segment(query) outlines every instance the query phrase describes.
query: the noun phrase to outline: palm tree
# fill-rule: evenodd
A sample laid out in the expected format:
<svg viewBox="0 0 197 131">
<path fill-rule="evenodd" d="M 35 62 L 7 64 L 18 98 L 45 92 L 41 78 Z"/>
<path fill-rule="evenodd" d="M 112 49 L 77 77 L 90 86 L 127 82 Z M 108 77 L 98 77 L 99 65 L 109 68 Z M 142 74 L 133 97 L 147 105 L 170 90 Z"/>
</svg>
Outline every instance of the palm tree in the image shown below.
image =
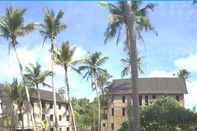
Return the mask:
<svg viewBox="0 0 197 131">
<path fill-rule="evenodd" d="M 107 87 L 112 83 L 109 81 L 112 77 L 107 71 L 105 72 L 104 72 L 100 74 L 99 74 L 97 82 L 97 86 L 98 86 L 101 92 L 102 93 L 98 95 L 98 98 L 100 102 L 99 110 L 98 111 L 100 112 L 100 116 L 102 116 L 102 117 L 106 114 L 105 109 L 108 97 L 109 97 L 108 91 L 106 87 Z"/>
<path fill-rule="evenodd" d="M 26 11 L 25 9 L 15 9 L 11 7 L 10 7 L 6 9 L 6 11 L 5 16 L 0 17 L 0 36 L 4 38 L 9 41 L 9 52 L 10 50 L 11 46 L 14 50 L 17 62 L 19 66 L 20 74 L 22 78 L 24 84 L 24 82 L 23 69 L 22 64 L 19 57 L 16 47 L 19 43 L 17 40 L 18 37 L 22 37 L 29 33 L 34 29 L 35 25 L 34 23 L 27 24 L 25 25 L 24 19 L 24 15 Z M 29 92 L 27 87 L 25 85 L 25 89 L 27 100 L 29 104 L 29 108 L 33 108 L 31 106 L 30 100 L 30 97 Z M 33 114 L 31 111 L 31 115 L 33 124 L 34 127 L 34 121 Z M 35 130 L 35 127 L 34 128 Z"/>
<path fill-rule="evenodd" d="M 78 62 L 74 61 L 73 57 L 75 52 L 75 48 L 71 48 L 68 41 L 67 42 L 63 42 L 61 46 L 62 47 L 58 49 L 55 53 L 54 61 L 57 65 L 61 65 L 64 69 L 65 75 L 65 83 L 67 96 L 67 100 L 69 104 L 71 111 L 73 126 L 75 131 L 77 130 L 76 126 L 74 113 L 71 101 L 70 94 L 70 88 L 68 74 L 69 68 L 74 69 L 75 72 L 77 70 L 74 67 L 74 65 Z"/>
<path fill-rule="evenodd" d="M 137 61 L 138 57 L 137 54 L 136 39 L 138 38 L 142 38 L 142 36 L 140 32 L 146 30 L 144 31 L 154 30 L 154 29 L 151 25 L 147 15 L 147 10 L 149 9 L 153 10 L 154 6 L 153 4 L 140 5 L 140 1 L 136 1 L 133 0 L 129 1 L 121 1 L 116 4 L 106 3 L 102 3 L 101 5 L 107 8 L 110 12 L 110 20 L 107 28 L 105 34 L 105 43 L 113 38 L 117 36 L 116 43 L 118 43 L 121 35 L 121 31 L 124 30 L 126 38 L 126 48 L 128 52 L 129 59 L 131 68 L 131 75 L 132 87 L 131 85 L 132 91 L 132 98 L 133 102 L 132 115 L 132 123 L 131 121 L 129 122 L 132 127 L 133 131 L 139 131 L 140 129 L 140 121 L 139 102 L 139 98 L 137 85 L 138 73 L 138 68 Z M 131 114 L 128 113 L 128 117 L 131 117 Z"/>
<path fill-rule="evenodd" d="M 24 75 L 27 80 L 32 84 L 32 86 L 36 87 L 37 94 L 39 103 L 40 113 L 40 117 L 42 117 L 42 106 L 41 101 L 39 88 L 39 84 L 43 84 L 45 80 L 47 77 L 52 75 L 52 72 L 47 70 L 42 71 L 41 69 L 41 65 L 38 63 L 34 64 L 36 65 L 32 64 L 29 64 L 31 65 L 27 66 L 25 71 L 26 71 Z"/>
<path fill-rule="evenodd" d="M 55 12 L 52 10 L 48 10 L 48 8 L 45 12 L 44 17 L 44 23 L 40 25 L 41 29 L 40 30 L 41 35 L 44 37 L 44 43 L 45 41 L 45 40 L 50 39 L 51 43 L 51 67 L 52 73 L 54 70 L 53 64 L 53 59 L 55 47 L 55 41 L 58 34 L 63 31 L 66 27 L 66 25 L 61 22 L 62 17 L 63 18 L 64 13 L 61 9 L 56 15 Z M 56 90 L 54 84 L 54 74 L 52 74 L 52 78 L 51 82 L 52 82 L 53 93 L 54 107 L 55 123 L 56 130 L 58 130 L 57 116 L 56 105 Z"/>
<path fill-rule="evenodd" d="M 22 130 L 24 131 L 24 120 L 23 116 L 24 112 L 24 108 L 23 110 L 25 102 L 28 99 L 24 99 L 26 98 L 26 94 L 25 87 L 22 83 L 19 83 L 17 79 L 14 79 L 12 83 L 9 85 L 11 90 L 10 89 L 11 93 L 10 91 L 10 97 L 14 104 L 15 103 L 17 106 L 18 111 L 19 109 L 19 117 L 18 119 L 22 121 Z"/>
<path fill-rule="evenodd" d="M 121 62 L 123 65 L 124 66 L 122 71 L 121 72 L 121 76 L 123 77 L 128 76 L 131 71 L 131 66 L 130 65 L 129 58 L 123 59 L 125 58 L 121 59 Z M 138 71 L 143 74 L 144 73 L 141 67 L 141 63 L 142 65 L 141 61 L 141 57 L 140 56 L 137 60 L 138 67 Z"/>
<path fill-rule="evenodd" d="M 107 72 L 102 72 L 104 73 L 99 74 L 97 82 L 97 84 L 101 91 L 102 95 L 106 94 L 105 93 L 105 87 L 109 86 L 111 83 L 109 80 L 110 79 L 113 77 Z"/>
<path fill-rule="evenodd" d="M 108 58 L 109 57 L 103 57 L 101 52 L 97 52 L 90 54 L 89 52 L 88 56 L 85 59 L 81 60 L 81 64 L 83 64 L 78 68 L 79 72 L 83 72 L 84 73 L 83 78 L 87 79 L 87 80 L 91 79 L 91 86 L 93 90 L 95 90 L 97 95 L 98 109 L 100 109 L 100 102 L 99 93 L 98 84 L 97 86 L 98 82 L 98 79 L 100 75 L 106 73 L 106 70 L 104 69 L 102 69 L 103 63 L 104 65 Z M 101 122 L 100 115 L 100 110 L 98 112 L 98 127 L 100 131 L 100 120 Z"/>
<path fill-rule="evenodd" d="M 22 130 L 24 131 L 24 123 L 23 114 L 23 110 L 25 99 L 24 100 L 25 96 L 25 92 L 24 87 L 22 84 L 18 83 L 17 79 L 16 79 L 12 82 L 11 86 L 12 90 L 11 94 L 11 98 L 17 105 L 19 112 L 19 120 L 23 121 L 22 122 Z"/>
<path fill-rule="evenodd" d="M 4 87 L 1 90 L 1 101 L 5 103 L 5 107 L 4 105 L 2 112 L 3 110 L 2 114 L 4 115 L 1 115 L 1 120 L 3 120 L 3 124 L 4 122 L 3 126 L 10 129 L 10 131 L 14 130 L 14 128 L 15 130 L 18 122 L 19 121 L 15 118 L 17 118 L 17 113 L 15 109 L 14 108 L 14 101 L 11 96 L 12 93 L 11 93 L 13 89 L 10 85 L 12 84 L 9 83 L 5 83 Z"/>
<path fill-rule="evenodd" d="M 190 71 L 189 73 L 186 69 L 182 69 L 177 72 L 177 76 L 182 79 L 187 80 L 190 76 Z"/>
</svg>

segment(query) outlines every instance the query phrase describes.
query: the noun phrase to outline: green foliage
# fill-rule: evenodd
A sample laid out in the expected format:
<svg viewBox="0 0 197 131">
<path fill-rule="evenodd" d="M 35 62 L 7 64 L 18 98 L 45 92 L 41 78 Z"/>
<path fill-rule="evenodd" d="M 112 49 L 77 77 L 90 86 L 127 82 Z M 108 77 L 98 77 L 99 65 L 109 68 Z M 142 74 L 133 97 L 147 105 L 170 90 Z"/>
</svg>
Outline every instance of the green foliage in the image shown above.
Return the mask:
<svg viewBox="0 0 197 131">
<path fill-rule="evenodd" d="M 47 9 L 45 10 L 44 19 L 44 24 L 43 22 L 40 26 L 40 32 L 41 34 L 44 38 L 44 43 L 46 39 L 51 39 L 49 40 L 55 39 L 57 35 L 61 32 L 65 30 L 66 26 L 65 24 L 61 22 L 61 18 L 62 19 L 64 14 L 63 10 L 59 10 L 57 14 L 54 14 L 56 13 L 52 10 Z M 50 47 L 53 48 L 55 47 Z"/>
<path fill-rule="evenodd" d="M 183 79 L 186 80 L 190 77 L 190 71 L 189 73 L 186 69 L 182 69 L 178 71 L 177 74 L 178 77 Z"/>
<path fill-rule="evenodd" d="M 9 7 L 6 9 L 5 16 L 0 17 L 0 36 L 1 36 L 10 41 L 11 46 L 9 44 L 9 48 L 10 47 L 12 46 L 15 47 L 18 42 L 17 41 L 17 37 L 23 36 L 28 33 L 32 31 L 34 29 L 35 25 L 36 24 L 32 23 L 25 25 L 24 22 L 24 15 L 26 11 L 25 9 L 16 9 L 12 7 Z"/>
<path fill-rule="evenodd" d="M 55 64 L 60 65 L 63 67 L 66 72 L 67 72 L 68 68 L 70 68 L 78 73 L 80 72 L 74 67 L 77 63 L 78 65 L 78 61 L 74 60 L 74 56 L 76 48 L 74 46 L 73 49 L 68 41 L 67 41 L 62 43 L 60 48 L 57 49 L 54 53 L 53 59 L 55 63 Z"/>
<path fill-rule="evenodd" d="M 24 84 L 23 84 L 16 79 L 14 79 L 12 83 L 6 83 L 4 87 L 2 88 L 1 93 L 2 97 L 2 101 L 6 101 L 3 103 L 5 104 L 3 112 L 3 119 L 0 120 L 2 125 L 9 128 L 15 128 L 18 122 L 17 116 L 18 114 L 15 109 L 14 106 L 16 104 L 18 109 L 22 116 L 24 112 L 22 111 L 25 103 L 27 102 L 27 99 L 26 92 Z M 30 93 L 30 96 L 34 91 L 32 88 L 29 93 Z"/>
<path fill-rule="evenodd" d="M 108 9 L 110 13 L 109 19 L 109 23 L 105 33 L 105 43 L 114 38 L 116 38 L 116 42 L 118 45 L 121 36 L 122 36 L 123 29 L 126 29 L 127 27 L 126 18 L 124 12 L 125 14 L 125 9 L 123 5 L 126 1 L 119 1 L 119 2 L 111 4 L 111 3 L 104 2 L 100 3 L 101 6 Z M 137 1 L 132 1 L 131 0 L 132 4 L 126 3 L 129 4 L 129 9 L 130 13 L 135 15 L 135 21 L 136 27 L 135 29 L 137 33 L 138 38 L 143 39 L 141 33 L 141 32 L 146 31 L 153 31 L 157 34 L 155 31 L 153 26 L 152 26 L 148 17 L 148 10 L 153 10 L 155 6 L 154 4 L 150 3 L 151 4 L 142 5 L 141 1 L 135 2 Z"/>
<path fill-rule="evenodd" d="M 89 80 L 91 78 L 92 89 L 95 90 L 96 87 L 94 86 L 98 83 L 98 79 L 100 75 L 106 73 L 106 70 L 101 67 L 106 63 L 106 62 L 108 59 L 108 57 L 103 57 L 101 52 L 95 52 L 93 53 L 88 53 L 87 57 L 81 60 L 81 65 L 78 70 L 80 71 L 78 72 L 84 73 L 83 76 L 83 78 Z"/>
<path fill-rule="evenodd" d="M 97 125 L 98 117 L 98 107 L 96 101 L 92 102 L 88 101 L 90 100 L 85 98 L 79 99 L 73 98 L 72 101 L 73 107 L 75 111 L 75 113 L 77 124 L 79 131 L 85 131 L 89 130 L 94 126 L 99 126 Z"/>
<path fill-rule="evenodd" d="M 141 112 L 142 112 L 141 118 L 142 130 L 151 131 L 165 130 L 166 131 L 195 131 L 195 128 L 194 128 L 197 123 L 197 113 L 194 112 L 190 110 L 186 109 L 179 104 L 174 98 L 170 97 L 163 97 L 160 99 L 155 101 L 154 103 L 143 107 Z M 127 131 L 128 127 L 128 125 L 127 123 L 123 123 L 123 124 L 119 131 Z"/>
<path fill-rule="evenodd" d="M 142 125 L 144 125 L 144 128 L 149 131 L 149 130 L 153 131 L 166 129 L 167 130 L 176 130 L 176 128 L 187 129 L 189 129 L 193 124 L 197 122 L 197 114 L 189 110 L 182 107 L 174 98 L 168 97 L 164 97 L 157 101 L 153 104 L 144 107 L 142 113 L 143 111 L 142 120 Z"/>
<path fill-rule="evenodd" d="M 129 129 L 128 122 L 124 122 L 121 127 L 118 131 L 131 131 Z"/>
<path fill-rule="evenodd" d="M 123 66 L 124 66 L 122 71 L 121 72 L 121 77 L 124 77 L 129 75 L 131 71 L 131 69 L 129 68 L 131 68 L 129 60 L 129 58 L 125 58 L 127 59 L 121 59 L 121 62 Z M 140 56 L 137 60 L 138 68 L 139 71 L 142 75 L 144 73 L 141 67 L 142 63 L 142 59 Z"/>
<path fill-rule="evenodd" d="M 26 67 L 25 70 L 26 71 L 24 75 L 26 82 L 28 85 L 37 86 L 37 89 L 39 84 L 43 84 L 45 80 L 47 77 L 52 75 L 52 72 L 47 70 L 42 71 L 41 69 L 41 65 L 38 63 L 34 64 L 36 65 L 32 64 L 28 64 L 30 65 Z"/>
</svg>

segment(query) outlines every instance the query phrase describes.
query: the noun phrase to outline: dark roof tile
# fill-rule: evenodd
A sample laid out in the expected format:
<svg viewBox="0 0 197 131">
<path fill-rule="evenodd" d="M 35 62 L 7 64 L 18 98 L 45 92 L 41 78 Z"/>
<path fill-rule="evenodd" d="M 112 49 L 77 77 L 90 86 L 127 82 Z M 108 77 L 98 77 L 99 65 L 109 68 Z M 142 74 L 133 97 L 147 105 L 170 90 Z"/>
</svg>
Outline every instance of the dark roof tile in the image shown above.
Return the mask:
<svg viewBox="0 0 197 131">
<path fill-rule="evenodd" d="M 138 88 L 139 94 L 185 94 L 187 93 L 186 84 L 185 86 L 185 81 L 179 78 L 139 78 L 138 81 Z M 132 93 L 131 87 L 132 83 L 133 82 L 129 79 L 115 79 L 117 80 L 113 80 L 113 82 L 109 89 L 112 94 L 128 94 Z"/>
</svg>

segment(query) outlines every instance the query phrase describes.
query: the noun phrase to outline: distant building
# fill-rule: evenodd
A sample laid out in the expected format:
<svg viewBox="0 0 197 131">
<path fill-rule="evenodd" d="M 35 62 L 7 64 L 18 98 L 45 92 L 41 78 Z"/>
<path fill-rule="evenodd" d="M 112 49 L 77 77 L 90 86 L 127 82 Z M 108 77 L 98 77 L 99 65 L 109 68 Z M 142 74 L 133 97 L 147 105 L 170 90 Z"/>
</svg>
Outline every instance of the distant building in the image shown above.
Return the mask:
<svg viewBox="0 0 197 131">
<path fill-rule="evenodd" d="M 3 92 L 0 92 L 0 130 L 3 131 L 8 131 L 7 125 L 5 125 L 5 121 L 6 115 L 11 114 L 9 113 L 13 112 L 12 114 L 14 117 L 17 131 L 22 131 L 22 122 L 21 117 L 23 116 L 23 120 L 24 120 L 23 124 L 24 124 L 25 131 L 29 131 L 33 130 L 32 119 L 31 120 L 30 110 L 33 112 L 33 115 L 35 119 L 35 125 L 37 129 L 37 131 L 42 131 L 41 127 L 43 126 L 45 121 L 47 123 L 48 129 L 50 131 L 54 131 L 55 125 L 54 107 L 53 102 L 53 93 L 49 91 L 44 90 L 40 90 L 39 89 L 42 103 L 42 116 L 40 116 L 40 114 L 41 110 L 40 110 L 36 91 L 32 94 L 31 99 L 31 103 L 33 107 L 33 111 L 27 107 L 27 103 L 24 105 L 23 110 L 23 115 L 20 113 L 18 108 L 17 105 L 14 105 L 14 111 L 15 112 L 11 111 L 11 105 L 7 104 L 9 103 L 9 97 L 1 94 Z M 70 116 L 68 104 L 58 95 L 57 96 L 57 105 L 56 107 L 57 111 L 57 115 L 58 127 L 59 127 L 58 131 L 72 131 L 71 127 L 71 118 Z"/>
<path fill-rule="evenodd" d="M 131 88 L 132 84 L 131 80 L 127 79 L 120 79 L 118 80 L 113 80 L 113 81 L 109 88 L 109 93 L 110 91 L 111 96 L 107 103 L 102 119 L 101 131 L 117 131 L 121 126 L 123 122 L 127 120 L 128 99 L 132 102 L 131 97 L 132 92 Z M 177 78 L 139 78 L 137 82 L 138 84 L 139 100 L 139 104 L 142 105 L 147 105 L 154 101 L 162 96 L 170 96 L 174 97 L 177 101 L 179 101 L 182 106 L 184 106 L 184 96 L 187 92 L 185 81 L 181 79 Z"/>
</svg>

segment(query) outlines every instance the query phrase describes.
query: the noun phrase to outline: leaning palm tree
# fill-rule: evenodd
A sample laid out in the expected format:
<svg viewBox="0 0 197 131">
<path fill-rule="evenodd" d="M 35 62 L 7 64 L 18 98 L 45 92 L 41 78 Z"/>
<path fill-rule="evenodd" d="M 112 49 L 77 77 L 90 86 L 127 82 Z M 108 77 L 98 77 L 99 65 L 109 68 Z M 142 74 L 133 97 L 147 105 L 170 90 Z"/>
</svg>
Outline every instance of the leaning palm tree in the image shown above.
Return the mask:
<svg viewBox="0 0 197 131">
<path fill-rule="evenodd" d="M 133 122 L 129 121 L 129 125 L 133 125 L 132 126 L 133 131 L 139 131 L 140 129 L 140 121 L 139 102 L 139 98 L 137 84 L 138 75 L 137 58 L 138 58 L 137 53 L 137 49 L 136 42 L 137 38 L 142 38 L 141 31 L 145 31 L 154 30 L 154 29 L 151 25 L 147 15 L 147 10 L 149 9 L 153 10 L 154 6 L 155 5 L 151 4 L 140 5 L 140 1 L 133 0 L 129 1 L 125 0 L 126 1 L 120 1 L 116 4 L 106 3 L 101 3 L 101 5 L 107 8 L 110 12 L 110 20 L 107 28 L 105 34 L 105 43 L 109 40 L 116 37 L 117 35 L 116 43 L 118 43 L 121 35 L 121 33 L 124 29 L 124 33 L 126 37 L 126 48 L 128 53 L 131 69 L 131 75 L 132 87 L 131 85 L 132 91 L 132 98 L 133 102 L 132 115 L 128 112 L 128 118 L 132 117 L 132 121 Z"/>
<path fill-rule="evenodd" d="M 123 66 L 124 66 L 122 71 L 121 72 L 121 76 L 123 77 L 128 76 L 131 71 L 131 66 L 130 65 L 129 58 L 124 59 L 124 58 L 120 60 Z M 141 57 L 140 56 L 137 60 L 138 67 L 138 71 L 142 74 L 144 73 L 141 67 L 141 63 L 142 65 L 141 61 Z"/>
<path fill-rule="evenodd" d="M 41 29 L 40 30 L 41 35 L 44 37 L 44 42 L 48 39 L 52 42 L 50 43 L 51 47 L 51 68 L 52 72 L 54 71 L 53 66 L 54 66 L 53 59 L 55 47 L 55 43 L 57 35 L 61 32 L 66 28 L 65 24 L 62 23 L 61 20 L 63 17 L 64 13 L 61 9 L 56 15 L 55 12 L 52 10 L 48 10 L 48 8 L 45 12 L 44 17 L 44 23 L 40 25 Z M 58 126 L 56 106 L 56 90 L 54 84 L 54 74 L 53 72 L 51 82 L 53 90 L 53 96 L 54 106 L 54 110 L 55 122 L 56 130 L 58 130 Z"/>
<path fill-rule="evenodd" d="M 69 69 L 73 69 L 75 71 L 77 70 L 74 68 L 74 64 L 75 66 L 77 62 L 73 59 L 74 54 L 75 52 L 75 48 L 71 48 L 68 41 L 67 42 L 63 42 L 60 48 L 58 49 L 57 50 L 54 55 L 54 61 L 57 65 L 61 65 L 64 69 L 65 75 L 65 82 L 66 90 L 65 88 L 67 95 L 67 99 L 66 99 L 69 104 L 71 112 L 72 117 L 72 121 L 73 125 L 75 131 L 77 131 L 75 120 L 74 112 L 73 109 L 70 96 L 70 88 L 68 74 Z"/>
<path fill-rule="evenodd" d="M 30 82 L 33 87 L 36 87 L 37 94 L 39 103 L 40 113 L 40 118 L 42 115 L 42 107 L 40 94 L 39 87 L 40 84 L 44 84 L 45 81 L 47 77 L 52 75 L 52 72 L 47 70 L 42 71 L 41 69 L 41 65 L 38 63 L 34 64 L 30 64 L 30 65 L 26 67 L 25 73 L 24 75 L 27 80 L 27 82 Z"/>
<path fill-rule="evenodd" d="M 91 86 L 93 90 L 95 90 L 97 95 L 98 109 L 100 109 L 100 104 L 99 92 L 99 88 L 97 84 L 98 84 L 98 79 L 101 74 L 106 73 L 106 70 L 102 68 L 103 64 L 105 64 L 108 58 L 109 57 L 103 57 L 101 52 L 96 52 L 91 54 L 89 53 L 88 55 L 85 59 L 81 60 L 81 64 L 83 64 L 79 67 L 78 71 L 81 72 L 83 72 L 83 78 L 87 79 L 87 80 L 91 79 Z M 100 110 L 98 112 L 98 125 L 99 131 L 101 126 L 100 124 L 101 122 L 100 115 Z"/>
<path fill-rule="evenodd" d="M 4 38 L 9 41 L 9 50 L 10 52 L 10 48 L 13 48 L 16 58 L 17 62 L 18 62 L 20 74 L 22 78 L 24 84 L 23 67 L 19 57 L 16 47 L 19 43 L 17 40 L 18 37 L 22 37 L 31 32 L 34 28 L 35 24 L 34 23 L 26 24 L 25 26 L 24 22 L 25 23 L 24 19 L 24 15 L 26 11 L 25 9 L 15 9 L 11 7 L 10 7 L 6 9 L 6 11 L 5 16 L 0 17 L 0 36 Z M 29 92 L 27 87 L 25 85 L 25 88 L 27 100 L 29 104 L 29 108 L 32 108 L 30 101 L 30 97 Z M 31 115 L 33 124 L 34 127 L 34 121 L 33 114 L 31 111 Z"/>
</svg>

